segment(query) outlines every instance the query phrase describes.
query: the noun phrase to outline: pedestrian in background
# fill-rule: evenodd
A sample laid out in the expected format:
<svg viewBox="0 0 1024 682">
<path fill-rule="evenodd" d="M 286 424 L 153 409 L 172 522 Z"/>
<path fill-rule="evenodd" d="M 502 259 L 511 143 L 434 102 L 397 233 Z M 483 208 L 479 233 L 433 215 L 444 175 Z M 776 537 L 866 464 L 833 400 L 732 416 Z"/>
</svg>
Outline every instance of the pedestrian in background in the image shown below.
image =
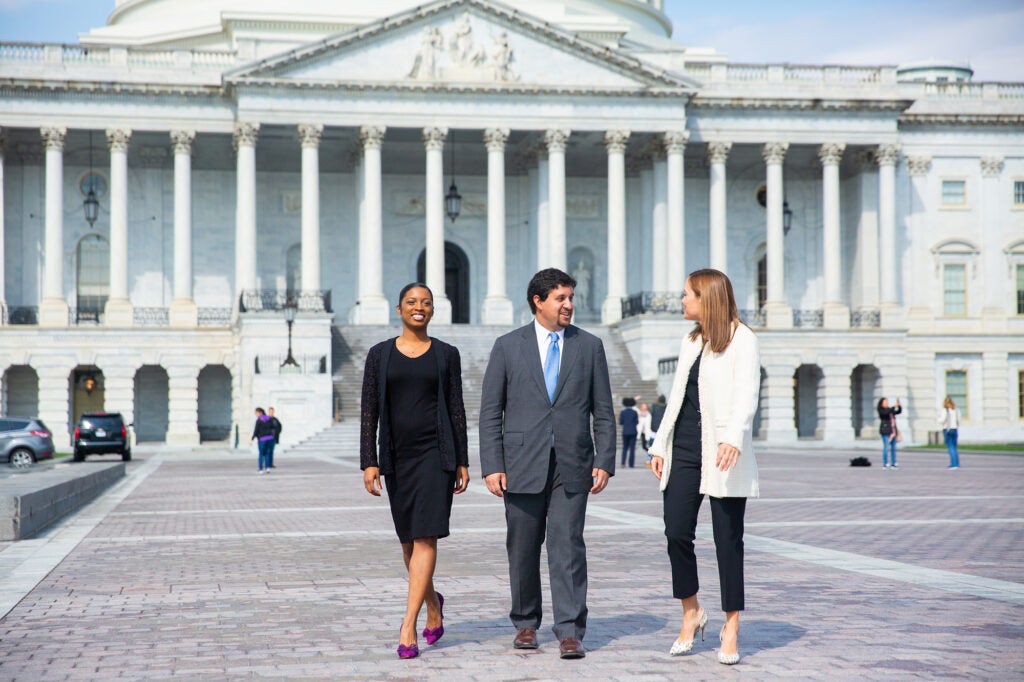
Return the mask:
<svg viewBox="0 0 1024 682">
<path fill-rule="evenodd" d="M 647 403 L 640 403 L 638 410 L 638 437 L 641 448 L 646 451 L 648 449 L 652 439 L 651 420 L 651 415 Z"/>
<path fill-rule="evenodd" d="M 661 425 L 664 416 L 666 405 L 666 398 L 662 393 L 656 400 L 650 408 L 651 414 L 651 425 L 652 439 L 656 434 Z"/>
<path fill-rule="evenodd" d="M 670 649 L 670 656 L 691 652 L 697 631 L 703 636 L 708 617 L 698 600 L 699 584 L 694 544 L 698 514 L 704 495 L 709 495 L 720 581 L 721 605 L 726 618 L 720 634 L 719 662 L 728 665 L 738 663 L 739 614 L 744 608 L 744 517 L 747 498 L 759 495 L 758 472 L 753 450 L 752 429 L 758 402 L 760 379 L 759 342 L 754 334 L 740 319 L 729 277 L 716 270 L 705 269 L 692 272 L 686 281 L 683 299 L 684 318 L 698 323 L 683 340 L 663 427 L 659 429 L 652 447 L 652 469 L 663 493 L 665 530 L 671 567 L 673 596 L 681 601 L 683 614 L 679 636 Z"/>
<path fill-rule="evenodd" d="M 423 283 L 412 283 L 401 289 L 397 310 L 402 323 L 402 334 L 372 346 L 366 358 L 362 391 L 360 460 L 366 492 L 380 497 L 382 474 L 385 480 L 391 513 L 409 577 L 406 611 L 400 630 L 397 656 L 404 660 L 419 656 L 416 627 L 419 614 L 425 604 L 427 609 L 426 627 L 422 632 L 427 644 L 434 644 L 444 635 L 443 616 L 444 597 L 434 587 L 438 539 L 448 537 L 453 495 L 465 492 L 469 482 L 467 426 L 463 400 L 460 355 L 457 348 L 427 334 L 427 328 L 434 312 L 432 291 Z"/>
<path fill-rule="evenodd" d="M 628 463 L 629 468 L 634 468 L 635 450 L 638 432 L 639 414 L 635 407 L 636 402 L 635 398 L 624 398 L 622 402 L 624 408 L 620 413 L 618 422 L 622 429 L 623 448 L 621 459 L 621 465 L 624 466 Z"/>
<path fill-rule="evenodd" d="M 255 409 L 256 420 L 251 438 L 251 442 L 256 442 L 258 449 L 258 474 L 269 473 L 270 457 L 273 448 L 274 438 L 274 429 L 269 417 L 261 406 Z"/>
<path fill-rule="evenodd" d="M 267 415 L 274 430 L 274 439 L 270 448 L 269 461 L 269 468 L 275 468 L 274 461 L 274 455 L 276 448 L 280 441 L 280 436 L 282 429 L 282 424 L 275 416 L 275 409 L 272 407 L 268 407 Z"/>
<path fill-rule="evenodd" d="M 896 447 L 898 439 L 898 429 L 895 416 L 901 413 L 902 409 L 898 398 L 894 407 L 890 407 L 887 398 L 883 397 L 878 402 L 877 409 L 880 421 L 879 431 L 882 441 L 883 469 L 898 468 L 896 457 Z"/>
<path fill-rule="evenodd" d="M 949 469 L 959 469 L 958 442 L 958 430 L 960 418 L 960 413 L 951 397 L 946 396 L 943 405 L 943 409 L 940 411 L 938 420 L 943 432 L 945 442 L 950 460 Z"/>
</svg>

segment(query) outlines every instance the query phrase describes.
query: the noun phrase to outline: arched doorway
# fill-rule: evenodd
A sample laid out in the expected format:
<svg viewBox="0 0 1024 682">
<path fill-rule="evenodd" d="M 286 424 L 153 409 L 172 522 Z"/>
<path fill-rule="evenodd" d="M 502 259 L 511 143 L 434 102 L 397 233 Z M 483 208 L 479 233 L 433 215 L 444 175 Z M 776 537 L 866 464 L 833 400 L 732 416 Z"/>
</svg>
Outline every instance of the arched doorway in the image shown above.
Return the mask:
<svg viewBox="0 0 1024 682">
<path fill-rule="evenodd" d="M 76 323 L 91 322 L 100 323 L 109 294 L 110 255 L 108 242 L 100 234 L 88 234 L 79 241 L 77 249 L 77 284 Z"/>
<path fill-rule="evenodd" d="M 38 375 L 33 367 L 26 365 L 11 365 L 5 372 L 3 378 L 3 392 L 0 398 L 0 414 L 15 417 L 37 417 L 39 413 L 39 384 Z"/>
<path fill-rule="evenodd" d="M 198 429 L 201 442 L 230 440 L 232 421 L 232 379 L 230 371 L 224 365 L 206 365 L 198 374 Z"/>
<path fill-rule="evenodd" d="M 752 427 L 752 436 L 757 439 L 762 439 L 767 435 L 762 432 L 763 424 L 763 416 L 764 412 L 767 408 L 767 393 L 766 389 L 767 375 L 765 370 L 762 366 L 760 369 L 760 381 L 758 402 L 758 406 L 756 410 Z"/>
<path fill-rule="evenodd" d="M 69 378 L 71 386 L 71 409 L 69 425 L 73 428 L 82 414 L 100 412 L 105 411 L 105 379 L 102 371 L 96 365 L 80 365 L 73 370 Z"/>
<path fill-rule="evenodd" d="M 875 402 L 880 380 L 880 373 L 874 365 L 857 365 L 851 373 L 851 406 L 852 426 L 856 438 L 874 438 L 876 434 L 874 422 L 875 418 Z"/>
<path fill-rule="evenodd" d="M 452 306 L 452 323 L 469 323 L 470 319 L 469 261 L 464 251 L 458 245 L 445 241 L 445 292 Z M 426 280 L 425 269 L 426 249 L 420 253 L 417 263 L 417 280 L 422 282 Z"/>
<path fill-rule="evenodd" d="M 145 365 L 137 371 L 134 380 L 135 403 L 134 408 L 134 428 L 137 442 L 166 442 L 169 417 L 169 381 L 167 373 L 163 367 L 155 365 Z"/>
<path fill-rule="evenodd" d="M 822 434 L 819 430 L 819 409 L 820 387 L 823 376 L 822 370 L 816 365 L 800 365 L 794 375 L 794 406 L 795 424 L 799 438 L 822 438 Z"/>
</svg>

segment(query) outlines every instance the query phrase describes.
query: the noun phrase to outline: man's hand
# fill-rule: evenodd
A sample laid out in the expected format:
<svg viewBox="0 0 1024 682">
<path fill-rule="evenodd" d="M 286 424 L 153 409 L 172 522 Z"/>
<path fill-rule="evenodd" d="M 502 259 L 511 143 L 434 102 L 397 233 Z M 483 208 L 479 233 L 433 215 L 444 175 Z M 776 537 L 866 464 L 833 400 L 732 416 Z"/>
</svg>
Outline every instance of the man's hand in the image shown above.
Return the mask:
<svg viewBox="0 0 1024 682">
<path fill-rule="evenodd" d="M 722 471 L 727 471 L 734 467 L 740 454 L 739 450 L 735 447 L 727 443 L 719 443 L 716 461 L 716 466 Z"/>
<path fill-rule="evenodd" d="M 496 472 L 485 477 L 485 483 L 489 491 L 496 496 L 503 497 L 507 486 L 506 474 L 503 472 Z"/>
<path fill-rule="evenodd" d="M 379 469 L 378 467 L 367 467 L 364 471 L 364 487 L 370 494 L 379 497 L 381 494 L 381 485 Z"/>
<path fill-rule="evenodd" d="M 590 491 L 593 494 L 600 493 L 607 485 L 611 475 L 605 470 L 598 468 L 594 468 L 592 471 L 592 478 L 594 482 L 593 486 Z"/>
<path fill-rule="evenodd" d="M 664 459 L 659 456 L 652 456 L 651 465 L 652 472 L 658 480 L 661 480 L 664 470 Z"/>
<path fill-rule="evenodd" d="M 454 494 L 459 494 L 463 492 L 467 489 L 469 482 L 469 474 L 467 466 L 458 466 L 456 472 L 456 479 L 455 483 Z"/>
</svg>

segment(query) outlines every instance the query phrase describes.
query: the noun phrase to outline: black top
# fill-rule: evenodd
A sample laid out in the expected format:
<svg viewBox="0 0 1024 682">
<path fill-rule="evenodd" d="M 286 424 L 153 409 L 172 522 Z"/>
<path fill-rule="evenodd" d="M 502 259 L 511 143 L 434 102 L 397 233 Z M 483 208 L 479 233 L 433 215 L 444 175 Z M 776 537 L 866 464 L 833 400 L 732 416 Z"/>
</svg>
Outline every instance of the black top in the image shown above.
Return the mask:
<svg viewBox="0 0 1024 682">
<path fill-rule="evenodd" d="M 637 435 L 638 430 L 639 416 L 638 412 L 631 407 L 627 407 L 620 412 L 619 419 L 619 424 L 622 425 L 622 435 L 626 436 Z"/>
<path fill-rule="evenodd" d="M 696 453 L 699 463 L 701 448 L 701 418 L 698 381 L 701 358 L 699 354 L 690 369 L 683 401 L 675 426 L 673 436 L 673 449 L 682 449 L 690 453 Z"/>
<path fill-rule="evenodd" d="M 882 407 L 878 408 L 878 412 L 880 420 L 880 425 L 879 434 L 887 436 L 892 434 L 895 421 L 894 415 L 901 414 L 902 408 L 898 405 L 893 407 Z"/>
<path fill-rule="evenodd" d="M 413 359 L 398 351 L 392 353 L 387 372 L 387 401 L 392 427 L 392 444 L 397 457 L 421 453 L 437 446 L 438 371 L 433 345 L 425 353 Z"/>
</svg>

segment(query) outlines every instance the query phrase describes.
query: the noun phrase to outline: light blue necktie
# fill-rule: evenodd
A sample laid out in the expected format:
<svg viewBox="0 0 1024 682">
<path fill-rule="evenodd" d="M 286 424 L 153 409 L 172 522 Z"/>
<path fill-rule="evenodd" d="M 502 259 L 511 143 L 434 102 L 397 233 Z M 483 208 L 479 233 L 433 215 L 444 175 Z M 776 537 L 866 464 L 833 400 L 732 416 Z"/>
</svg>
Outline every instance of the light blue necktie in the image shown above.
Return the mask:
<svg viewBox="0 0 1024 682">
<path fill-rule="evenodd" d="M 553 404 L 558 379 L 560 352 L 558 345 L 559 339 L 557 332 L 549 332 L 550 341 L 544 368 L 544 373 L 545 383 L 549 398 L 549 402 Z"/>
</svg>

